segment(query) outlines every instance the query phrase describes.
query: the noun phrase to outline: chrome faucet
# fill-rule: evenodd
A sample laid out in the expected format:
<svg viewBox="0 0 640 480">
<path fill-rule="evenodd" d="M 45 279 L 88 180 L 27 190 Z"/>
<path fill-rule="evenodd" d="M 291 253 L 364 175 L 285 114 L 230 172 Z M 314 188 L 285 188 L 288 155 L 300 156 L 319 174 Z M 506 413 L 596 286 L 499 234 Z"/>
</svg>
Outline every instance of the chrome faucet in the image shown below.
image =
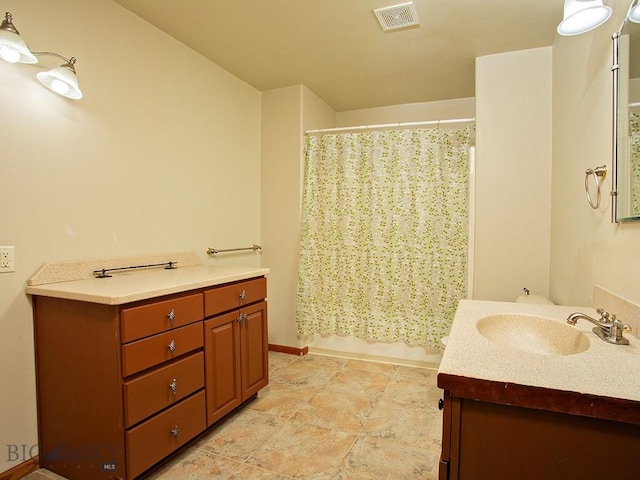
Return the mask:
<svg viewBox="0 0 640 480">
<path fill-rule="evenodd" d="M 584 319 L 594 324 L 593 332 L 604 341 L 614 344 L 621 345 L 629 345 L 629 340 L 623 336 L 624 331 L 630 333 L 632 330 L 630 326 L 625 324 L 616 318 L 615 314 L 610 314 L 599 307 L 597 311 L 601 318 L 597 320 L 585 314 L 578 312 L 572 313 L 567 319 L 567 324 L 576 325 L 578 319 Z"/>
</svg>

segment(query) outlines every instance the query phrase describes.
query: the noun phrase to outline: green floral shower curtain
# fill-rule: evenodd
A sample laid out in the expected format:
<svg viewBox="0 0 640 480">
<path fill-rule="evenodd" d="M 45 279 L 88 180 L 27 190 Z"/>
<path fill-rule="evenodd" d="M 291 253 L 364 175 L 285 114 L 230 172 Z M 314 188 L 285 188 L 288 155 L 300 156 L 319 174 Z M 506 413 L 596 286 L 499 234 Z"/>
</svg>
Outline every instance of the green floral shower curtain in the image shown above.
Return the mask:
<svg viewBox="0 0 640 480">
<path fill-rule="evenodd" d="M 461 129 L 415 129 L 307 136 L 305 148 L 306 166 L 304 188 L 298 287 L 297 326 L 300 335 L 321 334 L 353 335 L 361 339 L 422 345 L 439 346 L 439 339 L 449 331 L 459 299 L 466 297 L 467 273 L 469 195 L 469 141 L 472 127 Z"/>
<path fill-rule="evenodd" d="M 640 114 L 633 112 L 630 115 L 630 152 L 632 184 L 631 186 L 632 198 L 632 215 L 636 216 L 640 216 Z"/>
</svg>

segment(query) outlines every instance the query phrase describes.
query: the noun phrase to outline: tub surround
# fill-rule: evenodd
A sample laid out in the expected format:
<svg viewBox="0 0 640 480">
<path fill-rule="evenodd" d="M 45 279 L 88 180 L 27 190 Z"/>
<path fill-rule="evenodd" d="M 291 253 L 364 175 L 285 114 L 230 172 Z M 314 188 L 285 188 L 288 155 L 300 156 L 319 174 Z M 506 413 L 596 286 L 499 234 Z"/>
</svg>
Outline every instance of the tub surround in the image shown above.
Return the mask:
<svg viewBox="0 0 640 480">
<path fill-rule="evenodd" d="M 564 355 L 547 355 L 526 352 L 526 340 L 513 348 L 487 339 L 477 329 L 478 320 L 496 314 L 521 314 L 541 317 L 565 323 L 568 316 L 577 311 L 598 318 L 594 308 L 463 300 L 459 305 L 439 370 L 437 384 L 444 392 L 442 453 L 440 463 L 440 478 L 454 479 L 461 478 L 635 478 L 640 467 L 637 452 L 640 446 L 640 393 L 637 383 L 640 373 L 640 340 L 627 333 L 630 345 L 615 345 L 604 342 L 592 332 L 593 324 L 579 319 L 575 327 L 588 337 L 589 348 L 579 353 Z M 611 462 L 578 445 L 606 446 L 606 452 L 615 452 L 616 461 Z M 535 451 L 536 461 L 531 463 L 531 453 Z M 619 318 L 624 322 L 629 321 L 619 312 Z"/>
</svg>

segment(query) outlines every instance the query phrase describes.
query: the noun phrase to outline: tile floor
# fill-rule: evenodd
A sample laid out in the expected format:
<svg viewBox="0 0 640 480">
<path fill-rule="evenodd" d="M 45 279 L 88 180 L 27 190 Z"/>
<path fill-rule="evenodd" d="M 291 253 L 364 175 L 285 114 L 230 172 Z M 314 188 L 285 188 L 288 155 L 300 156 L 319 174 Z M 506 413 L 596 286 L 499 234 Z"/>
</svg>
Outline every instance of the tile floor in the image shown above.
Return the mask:
<svg viewBox="0 0 640 480">
<path fill-rule="evenodd" d="M 409 479 L 437 479 L 442 422 L 437 404 L 442 392 L 436 387 L 436 370 L 353 360 L 312 354 L 302 357 L 270 352 L 270 385 L 261 391 L 257 398 L 220 423 L 177 456 L 147 476 L 151 480 L 212 480 L 216 479 L 271 480 L 296 479 L 322 480 Z M 22 480 L 63 480 L 60 476 L 39 469 Z"/>
</svg>

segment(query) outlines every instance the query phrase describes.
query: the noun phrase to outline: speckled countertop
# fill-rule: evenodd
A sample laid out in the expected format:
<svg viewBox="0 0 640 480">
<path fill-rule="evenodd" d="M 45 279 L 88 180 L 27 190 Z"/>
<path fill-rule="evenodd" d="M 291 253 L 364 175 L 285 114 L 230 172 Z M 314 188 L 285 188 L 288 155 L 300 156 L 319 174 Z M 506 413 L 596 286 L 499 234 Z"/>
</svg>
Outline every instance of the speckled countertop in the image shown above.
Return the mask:
<svg viewBox="0 0 640 480">
<path fill-rule="evenodd" d="M 191 265 L 169 270 L 160 268 L 141 271 L 133 271 L 113 274 L 112 278 L 88 278 L 35 285 L 27 285 L 26 290 L 27 294 L 83 301 L 111 305 L 119 305 L 131 302 L 223 284 L 255 277 L 264 276 L 269 273 L 269 269 L 256 267 L 215 266 Z"/>
<path fill-rule="evenodd" d="M 585 332 L 591 346 L 583 352 L 569 355 L 547 355 L 528 352 L 493 342 L 478 332 L 476 325 L 481 318 L 495 314 L 519 313 L 544 317 L 564 323 L 571 313 L 579 311 L 595 318 L 600 318 L 593 308 L 501 302 L 462 300 L 459 305 L 438 373 L 438 385 L 446 390 L 457 389 L 460 396 L 464 397 L 466 389 L 470 399 L 479 396 L 486 400 L 505 397 L 504 403 L 510 403 L 517 397 L 509 398 L 510 391 L 518 391 L 517 399 L 526 395 L 527 387 L 541 397 L 547 392 L 555 392 L 555 398 L 566 399 L 566 407 L 559 407 L 558 411 L 568 411 L 575 406 L 576 398 L 606 398 L 618 401 L 626 401 L 624 408 L 631 406 L 636 412 L 631 412 L 634 424 L 640 413 L 640 395 L 640 341 L 632 335 L 624 334 L 631 341 L 628 346 L 610 344 L 603 341 L 592 332 L 592 323 L 579 319 L 575 327 Z M 615 412 L 611 412 L 611 417 L 615 418 Z"/>
</svg>

